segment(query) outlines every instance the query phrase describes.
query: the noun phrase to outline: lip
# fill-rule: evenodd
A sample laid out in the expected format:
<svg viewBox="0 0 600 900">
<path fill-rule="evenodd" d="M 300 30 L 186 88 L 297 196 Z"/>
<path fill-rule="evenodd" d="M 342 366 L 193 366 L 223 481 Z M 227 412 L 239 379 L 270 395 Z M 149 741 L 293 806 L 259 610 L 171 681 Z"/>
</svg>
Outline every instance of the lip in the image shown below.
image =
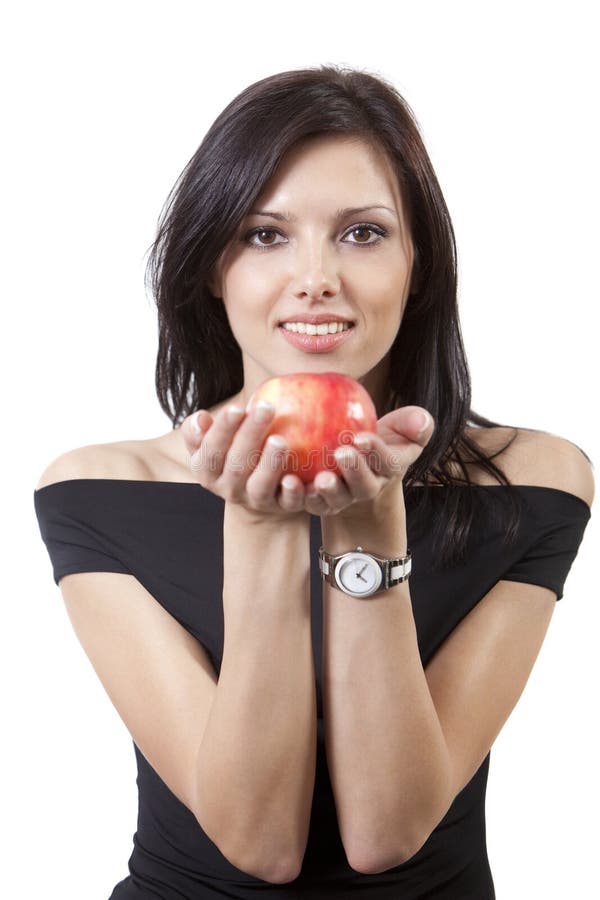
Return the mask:
<svg viewBox="0 0 600 900">
<path fill-rule="evenodd" d="M 282 324 L 294 322 L 303 322 L 303 323 L 316 325 L 331 322 L 338 322 L 354 324 L 353 320 L 336 315 L 328 314 L 299 314 L 297 315 L 292 315 L 284 320 L 280 320 L 278 324 L 281 326 Z"/>
<path fill-rule="evenodd" d="M 327 352 L 336 348 L 347 340 L 354 331 L 354 326 L 335 334 L 317 335 L 302 334 L 293 332 L 284 328 L 283 325 L 279 325 L 279 330 L 285 340 L 293 346 L 306 352 L 314 353 Z M 334 319 L 330 318 L 325 321 L 337 321 Z M 301 318 L 294 321 L 303 321 Z"/>
</svg>

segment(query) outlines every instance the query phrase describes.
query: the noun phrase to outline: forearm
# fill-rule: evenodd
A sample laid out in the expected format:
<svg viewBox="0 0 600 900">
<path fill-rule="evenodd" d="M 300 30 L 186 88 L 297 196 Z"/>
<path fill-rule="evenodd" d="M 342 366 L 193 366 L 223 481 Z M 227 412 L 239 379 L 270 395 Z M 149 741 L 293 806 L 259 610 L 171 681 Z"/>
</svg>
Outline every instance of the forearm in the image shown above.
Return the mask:
<svg viewBox="0 0 600 900">
<path fill-rule="evenodd" d="M 323 582 L 323 700 L 326 749 L 343 842 L 350 860 L 359 868 L 378 862 L 381 870 L 396 865 L 413 851 L 428 824 L 442 818 L 448 796 L 449 766 L 447 746 L 421 664 L 408 580 L 368 599 L 353 598 Z M 384 515 L 347 520 L 338 516 L 322 517 L 323 545 L 328 552 L 339 553 L 360 546 L 379 555 L 393 557 L 406 556 L 407 546 L 403 501 L 401 497 L 397 508 L 390 507 Z"/>
<path fill-rule="evenodd" d="M 297 521 L 250 524 L 244 511 L 226 503 L 224 523 L 224 651 L 217 688 L 199 754 L 199 804 L 211 838 L 236 866 L 250 872 L 285 869 L 286 861 L 302 860 L 308 834 L 316 764 L 316 702 L 310 611 L 309 517 L 299 517 Z"/>
</svg>

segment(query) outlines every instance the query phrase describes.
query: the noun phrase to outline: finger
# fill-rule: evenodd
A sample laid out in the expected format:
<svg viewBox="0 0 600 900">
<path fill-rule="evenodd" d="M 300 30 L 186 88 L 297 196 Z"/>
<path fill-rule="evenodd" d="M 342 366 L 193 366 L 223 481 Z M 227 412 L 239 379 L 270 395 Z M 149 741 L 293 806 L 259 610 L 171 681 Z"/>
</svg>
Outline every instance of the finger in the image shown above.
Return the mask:
<svg viewBox="0 0 600 900">
<path fill-rule="evenodd" d="M 248 414 L 244 414 L 242 423 L 237 431 L 227 454 L 223 471 L 223 477 L 227 483 L 228 496 L 232 499 L 241 500 L 246 493 L 248 479 L 260 463 L 264 449 L 265 441 L 275 413 L 274 405 L 259 401 Z M 270 449 L 277 450 L 276 445 Z"/>
<path fill-rule="evenodd" d="M 414 444 L 398 445 L 389 445 L 377 435 L 372 433 L 361 433 L 355 436 L 354 445 L 357 451 L 363 455 L 367 466 L 378 476 L 388 478 L 404 475 L 408 467 L 420 454 L 421 450 L 410 452 Z"/>
<path fill-rule="evenodd" d="M 210 486 L 225 477 L 227 481 L 227 499 L 238 499 L 249 473 L 258 462 L 260 451 L 268 425 L 268 420 L 259 423 L 256 416 L 249 417 L 242 407 L 235 404 L 231 404 L 219 411 L 210 430 L 203 440 L 200 448 L 192 458 L 192 468 L 200 474 Z M 238 434 L 246 431 L 246 440 L 238 441 Z"/>
<path fill-rule="evenodd" d="M 360 501 L 372 499 L 377 496 L 381 488 L 381 477 L 375 474 L 368 464 L 366 456 L 349 446 L 337 447 L 334 455 L 337 463 L 342 473 L 343 480 L 345 483 L 347 492 L 352 501 Z"/>
<path fill-rule="evenodd" d="M 299 477 L 288 472 L 282 479 L 280 483 L 280 490 L 277 497 L 278 502 L 282 508 L 289 512 L 299 512 L 305 509 L 305 488 L 303 483 Z"/>
<path fill-rule="evenodd" d="M 289 454 L 289 449 L 284 439 L 279 435 L 271 435 L 266 441 L 257 466 L 250 474 L 245 484 L 245 492 L 246 496 L 245 505 L 260 511 L 275 511 L 278 507 L 277 495 L 280 482 L 285 472 L 286 461 Z"/>
<path fill-rule="evenodd" d="M 337 512 L 351 504 L 355 499 L 344 480 L 335 473 L 331 471 L 323 471 L 318 473 L 313 482 L 314 489 L 326 505 L 327 511 L 333 513 Z"/>
<path fill-rule="evenodd" d="M 206 485 L 211 485 L 221 476 L 229 447 L 241 421 L 244 417 L 244 410 L 240 407 L 233 404 L 221 409 L 215 416 L 210 429 L 203 435 L 199 448 L 191 455 L 190 466 L 195 475 Z"/>
<path fill-rule="evenodd" d="M 196 452 L 202 441 L 205 434 L 212 425 L 213 420 L 210 414 L 205 410 L 198 410 L 185 418 L 180 428 L 184 441 L 185 446 L 189 456 Z"/>
</svg>

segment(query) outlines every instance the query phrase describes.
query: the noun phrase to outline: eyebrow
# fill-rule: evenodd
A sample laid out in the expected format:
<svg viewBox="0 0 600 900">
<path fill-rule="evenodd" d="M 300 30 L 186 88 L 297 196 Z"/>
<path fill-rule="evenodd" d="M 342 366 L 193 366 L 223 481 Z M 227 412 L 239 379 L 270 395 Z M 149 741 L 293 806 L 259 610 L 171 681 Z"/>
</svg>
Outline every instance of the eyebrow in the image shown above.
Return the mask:
<svg viewBox="0 0 600 900">
<path fill-rule="evenodd" d="M 355 207 L 349 207 L 337 210 L 335 214 L 335 219 L 338 220 L 342 219 L 348 215 L 352 215 L 374 209 L 382 209 L 387 211 L 396 217 L 396 212 L 387 206 L 379 204 L 370 204 L 365 206 Z M 285 214 L 273 211 L 259 210 L 251 210 L 247 215 L 259 215 L 271 217 L 281 221 L 296 222 L 298 218 L 289 213 Z"/>
</svg>

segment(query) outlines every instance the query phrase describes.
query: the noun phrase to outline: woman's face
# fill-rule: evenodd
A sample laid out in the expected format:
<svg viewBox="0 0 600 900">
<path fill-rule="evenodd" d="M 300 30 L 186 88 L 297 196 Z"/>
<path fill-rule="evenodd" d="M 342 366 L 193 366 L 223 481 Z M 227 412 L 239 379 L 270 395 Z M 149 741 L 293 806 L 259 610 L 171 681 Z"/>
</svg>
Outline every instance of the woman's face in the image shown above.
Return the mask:
<svg viewBox="0 0 600 900">
<path fill-rule="evenodd" d="M 217 263 L 208 287 L 215 296 L 222 298 L 232 330 L 243 356 L 245 400 L 265 378 L 288 373 L 336 371 L 361 381 L 379 405 L 387 379 L 389 352 L 401 322 L 409 290 L 414 251 L 403 213 L 396 177 L 386 157 L 354 138 L 325 136 L 307 139 L 288 154 Z M 306 350 L 287 341 L 280 322 L 294 322 L 309 315 L 337 316 L 352 322 L 352 328 L 336 346 L 327 348 L 315 338 Z M 339 212 L 345 208 L 361 208 L 359 212 Z"/>
</svg>

